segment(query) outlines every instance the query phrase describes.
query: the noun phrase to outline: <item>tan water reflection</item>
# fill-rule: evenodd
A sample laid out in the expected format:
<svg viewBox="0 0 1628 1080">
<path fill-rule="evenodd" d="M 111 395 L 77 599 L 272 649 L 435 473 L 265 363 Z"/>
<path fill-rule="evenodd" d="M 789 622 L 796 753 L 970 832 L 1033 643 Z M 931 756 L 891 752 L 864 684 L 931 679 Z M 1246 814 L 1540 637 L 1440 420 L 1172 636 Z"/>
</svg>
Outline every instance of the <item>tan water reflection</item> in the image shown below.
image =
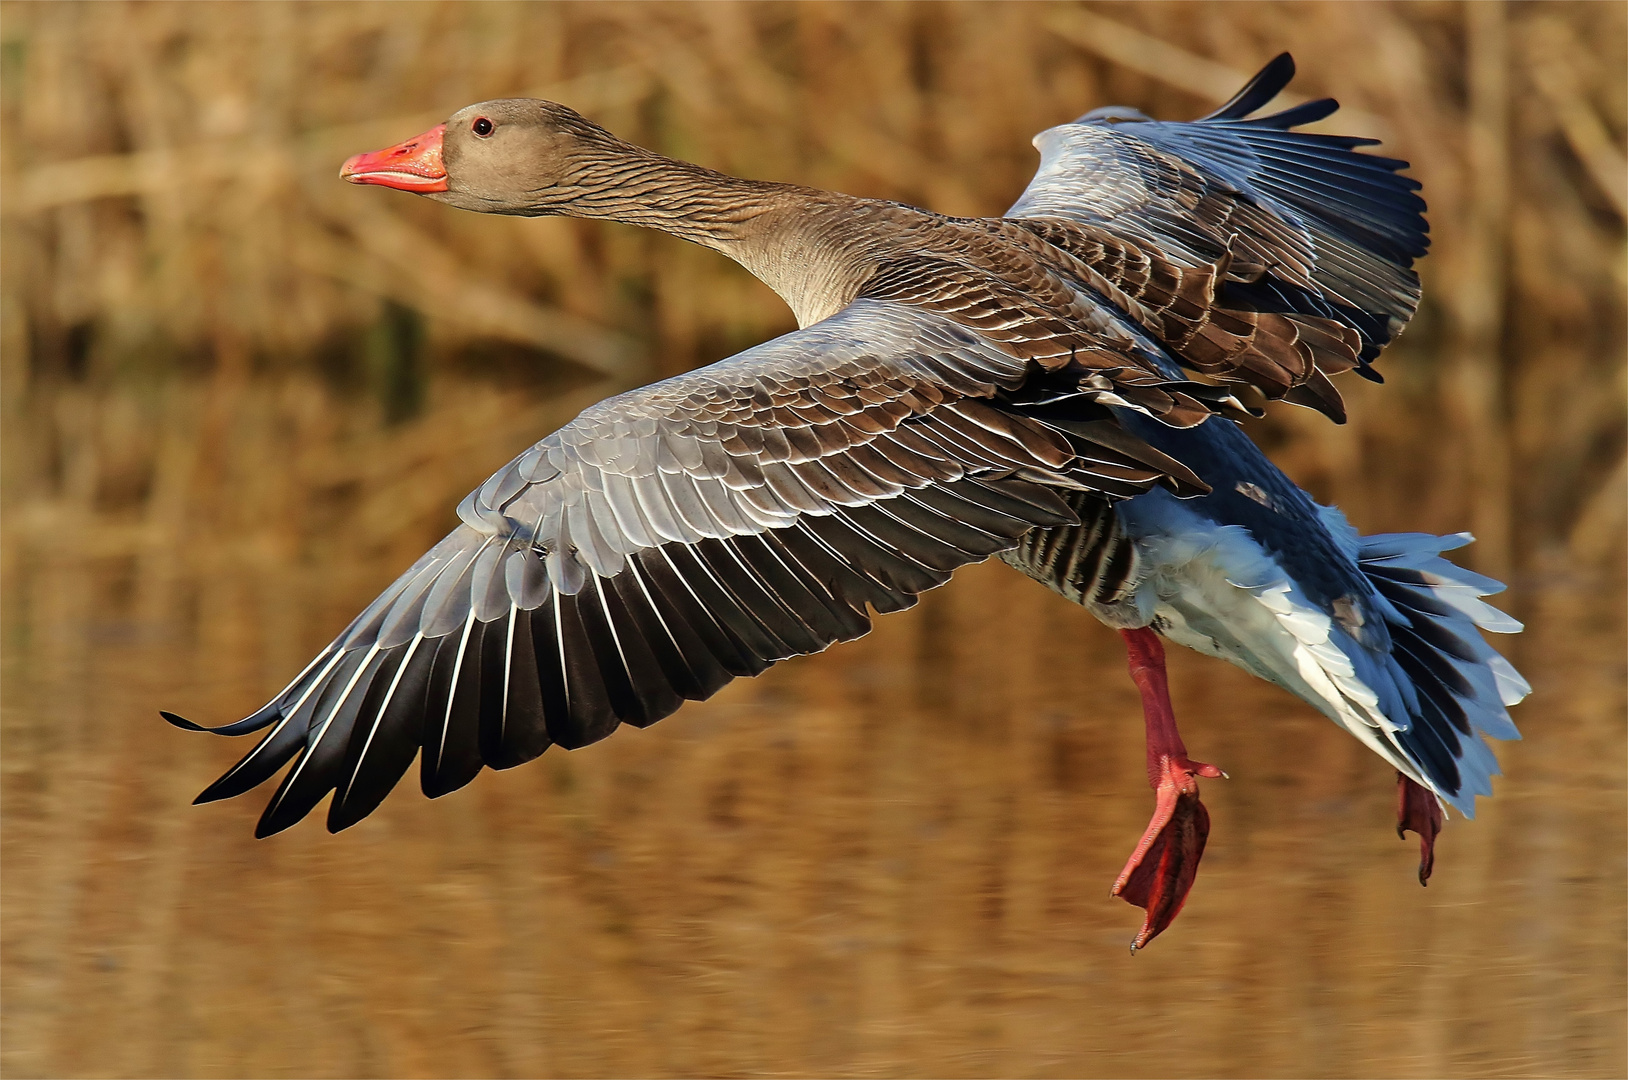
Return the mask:
<svg viewBox="0 0 1628 1080">
<path fill-rule="evenodd" d="M 1148 812 L 1137 702 L 1113 634 L 1000 565 L 974 568 L 864 641 L 775 669 L 657 726 L 477 782 L 435 804 L 404 788 L 356 830 L 331 838 L 315 820 L 267 843 L 250 839 L 258 800 L 193 809 L 189 798 L 245 747 L 166 729 L 158 706 L 215 721 L 251 709 L 396 571 L 383 564 L 302 577 L 186 557 L 158 572 L 135 556 L 65 555 L 31 543 L 10 548 L 5 586 L 5 1070 L 7 1075 L 1280 1075 L 1285 1076 L 1616 1075 L 1624 1066 L 1622 613 L 1614 585 L 1552 577 L 1513 598 L 1532 628 L 1514 651 L 1537 691 L 1517 715 L 1529 738 L 1501 752 L 1508 774 L 1476 823 L 1450 822 L 1429 890 L 1413 881 L 1415 849 L 1392 833 L 1392 776 L 1379 761 L 1306 708 L 1218 663 L 1177 654 L 1173 681 L 1190 748 L 1233 776 L 1205 786 L 1215 825 L 1200 882 L 1175 928 L 1135 958 L 1125 949 L 1141 915 L 1107 893 Z"/>
</svg>

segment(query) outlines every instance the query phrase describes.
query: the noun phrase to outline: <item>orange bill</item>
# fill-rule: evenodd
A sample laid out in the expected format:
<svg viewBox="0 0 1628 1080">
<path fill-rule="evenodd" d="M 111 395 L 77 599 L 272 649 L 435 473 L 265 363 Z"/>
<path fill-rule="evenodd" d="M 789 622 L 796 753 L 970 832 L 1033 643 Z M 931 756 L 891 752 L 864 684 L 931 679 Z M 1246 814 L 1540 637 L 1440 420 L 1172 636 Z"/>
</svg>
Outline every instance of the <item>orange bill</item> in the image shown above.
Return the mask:
<svg viewBox="0 0 1628 1080">
<path fill-rule="evenodd" d="M 441 124 L 412 139 L 382 150 L 355 155 L 346 160 L 340 172 L 341 178 L 352 183 L 377 185 L 413 192 L 441 192 L 447 190 L 447 174 L 441 158 L 445 125 Z"/>
</svg>

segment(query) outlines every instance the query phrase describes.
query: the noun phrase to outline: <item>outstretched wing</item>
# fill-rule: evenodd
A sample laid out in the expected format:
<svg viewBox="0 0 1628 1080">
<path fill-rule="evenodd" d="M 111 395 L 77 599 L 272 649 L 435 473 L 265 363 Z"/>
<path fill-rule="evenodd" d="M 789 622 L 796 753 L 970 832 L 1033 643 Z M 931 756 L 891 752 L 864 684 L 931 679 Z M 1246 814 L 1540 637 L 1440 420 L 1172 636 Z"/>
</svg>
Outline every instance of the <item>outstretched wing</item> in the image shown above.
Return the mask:
<svg viewBox="0 0 1628 1080">
<path fill-rule="evenodd" d="M 1192 491 L 1193 475 L 1104 420 L 1063 430 L 997 407 L 995 394 L 1020 385 L 1033 364 L 943 315 L 888 301 L 860 300 L 834 317 L 712 366 L 601 402 L 500 470 L 458 507 L 462 524 L 387 589 L 274 700 L 246 720 L 213 730 L 230 736 L 271 729 L 253 750 L 198 798 L 207 801 L 242 794 L 293 762 L 258 824 L 262 837 L 296 823 L 331 791 L 329 829 L 346 828 L 372 811 L 421 753 L 423 790 L 433 798 L 467 784 L 483 767 L 512 768 L 556 743 L 569 748 L 595 742 L 624 722 L 645 726 L 779 659 L 816 651 L 869 630 L 869 612 L 904 609 L 960 566 L 1008 549 L 1029 529 L 1075 521 L 1055 486 L 1133 497 L 1157 483 Z M 1103 401 L 1126 404 L 1104 379 Z"/>
<path fill-rule="evenodd" d="M 1039 171 L 1006 216 L 1021 219 L 1058 219 L 1090 226 L 1152 250 L 1183 267 L 1226 263 L 1228 280 L 1219 297 L 1228 306 L 1333 319 L 1355 330 L 1361 337 L 1361 374 L 1377 379 L 1366 364 L 1408 323 L 1419 303 L 1419 282 L 1411 266 L 1429 247 L 1418 182 L 1399 174 L 1407 162 L 1356 151 L 1377 140 L 1296 132 L 1292 128 L 1324 119 L 1339 107 L 1331 98 L 1309 102 L 1278 113 L 1250 118 L 1290 82 L 1296 68 L 1284 53 L 1263 68 L 1234 98 L 1212 114 L 1193 122 L 1161 122 L 1124 108 L 1099 109 L 1035 136 L 1042 158 Z"/>
</svg>

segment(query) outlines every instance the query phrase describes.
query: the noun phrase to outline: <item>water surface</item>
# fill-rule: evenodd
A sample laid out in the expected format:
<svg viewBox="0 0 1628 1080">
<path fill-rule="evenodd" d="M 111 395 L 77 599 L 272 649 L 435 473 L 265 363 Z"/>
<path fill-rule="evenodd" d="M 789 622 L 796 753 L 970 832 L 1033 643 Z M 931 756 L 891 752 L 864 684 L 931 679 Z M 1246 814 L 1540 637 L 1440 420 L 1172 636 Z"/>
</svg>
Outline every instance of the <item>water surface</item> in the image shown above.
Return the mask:
<svg viewBox="0 0 1628 1080">
<path fill-rule="evenodd" d="M 1115 634 L 1000 564 L 974 567 L 864 640 L 781 665 L 655 726 L 497 775 L 431 803 L 408 781 L 361 826 L 331 837 L 314 818 L 267 842 L 250 836 L 265 794 L 197 808 L 190 798 L 248 747 L 168 729 L 158 707 L 214 723 L 254 709 L 398 570 L 389 559 L 278 560 L 255 550 L 177 550 L 38 527 L 8 544 L 4 588 L 4 1068 L 8 1076 L 376 1075 L 1339 1076 L 1620 1075 L 1624 1062 L 1623 638 L 1619 588 L 1582 576 L 1530 575 L 1508 602 L 1531 626 L 1511 650 L 1536 692 L 1515 714 L 1528 739 L 1499 749 L 1506 773 L 1474 822 L 1449 821 L 1428 890 L 1415 882 L 1416 845 L 1393 834 L 1394 773 L 1311 709 L 1223 664 L 1172 649 L 1174 695 L 1190 751 L 1232 775 L 1203 785 L 1215 824 L 1199 881 L 1176 926 L 1136 957 L 1126 950 L 1142 914 L 1107 893 L 1149 813 L 1138 702 Z"/>
</svg>

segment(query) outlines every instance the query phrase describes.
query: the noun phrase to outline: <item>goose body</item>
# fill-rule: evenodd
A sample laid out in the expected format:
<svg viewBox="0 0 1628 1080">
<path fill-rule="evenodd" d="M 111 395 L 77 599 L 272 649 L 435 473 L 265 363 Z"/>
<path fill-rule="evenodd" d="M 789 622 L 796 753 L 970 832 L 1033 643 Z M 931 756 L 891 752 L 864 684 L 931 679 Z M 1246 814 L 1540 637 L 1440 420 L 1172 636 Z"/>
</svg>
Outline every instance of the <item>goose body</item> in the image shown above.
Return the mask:
<svg viewBox="0 0 1628 1080">
<path fill-rule="evenodd" d="M 1359 535 L 1335 508 L 1318 506 L 1277 470 L 1237 428 L 1217 423 L 1161 441 L 1172 452 L 1204 452 L 1202 475 L 1212 493 L 1185 501 L 1154 493 L 1118 504 L 1117 512 L 1147 568 L 1131 602 L 1168 639 L 1236 665 L 1293 693 L 1349 731 L 1405 775 L 1473 817 L 1475 796 L 1489 795 L 1498 763 L 1480 737 L 1519 738 L 1505 708 L 1529 692 L 1525 681 L 1475 631 L 1515 632 L 1521 625 L 1479 598 L 1502 590 L 1501 584 L 1454 565 L 1440 555 L 1471 541 L 1467 534 L 1441 537 L 1424 534 Z"/>
<path fill-rule="evenodd" d="M 262 710 L 214 732 L 265 736 L 198 801 L 240 795 L 288 767 L 256 834 L 288 828 L 331 794 L 328 828 L 346 828 L 372 811 L 418 756 L 424 793 L 434 797 L 546 751 L 592 744 L 625 722 L 644 727 L 737 678 L 867 632 L 872 614 L 904 609 L 963 564 L 998 556 L 1124 633 L 1148 714 L 1150 774 L 1160 809 L 1115 890 L 1149 910 L 1138 946 L 1165 928 L 1183 903 L 1209 829 L 1195 779 L 1220 771 L 1185 757 L 1164 690 L 1160 636 L 1236 664 L 1306 700 L 1394 765 L 1401 776 L 1399 825 L 1421 833 L 1424 878 L 1443 800 L 1468 814 L 1498 768 L 1482 737 L 1517 737 L 1505 710 L 1527 687 L 1476 631 L 1519 628 L 1479 598 L 1500 587 L 1440 557 L 1469 537 L 1359 536 L 1334 509 L 1318 507 L 1264 457 L 1233 419 L 1282 399 L 1344 419 L 1331 375 L 1369 367 L 1419 302 L 1413 263 L 1427 245 L 1422 203 L 1396 161 L 1356 152 L 1365 141 L 1292 131 L 1333 111 L 1329 101 L 1251 119 L 1294 74 L 1283 55 L 1210 118 L 1162 124 L 1129 110 L 1100 110 L 1036 137 L 1043 161 L 1034 181 L 1004 218 L 957 219 L 887 202 L 732 178 L 635 148 L 555 104 L 512 99 L 471 106 L 416 140 L 348 161 L 343 175 L 486 213 L 601 217 L 663 229 L 735 258 L 785 297 L 801 328 L 720 363 L 602 401 L 501 468 L 457 508 L 461 524 L 391 586 Z"/>
</svg>

